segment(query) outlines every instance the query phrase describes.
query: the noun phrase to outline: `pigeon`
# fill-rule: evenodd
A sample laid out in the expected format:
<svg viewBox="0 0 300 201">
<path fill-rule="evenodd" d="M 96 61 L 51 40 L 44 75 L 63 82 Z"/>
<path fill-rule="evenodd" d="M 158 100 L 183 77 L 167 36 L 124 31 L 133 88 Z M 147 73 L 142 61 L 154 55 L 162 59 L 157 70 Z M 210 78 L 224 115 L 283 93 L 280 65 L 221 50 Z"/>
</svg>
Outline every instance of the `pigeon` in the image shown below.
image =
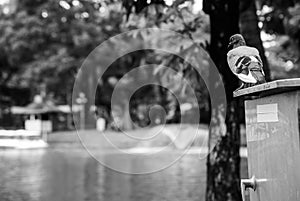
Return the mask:
<svg viewBox="0 0 300 201">
<path fill-rule="evenodd" d="M 247 46 L 243 36 L 239 34 L 234 34 L 236 35 L 231 36 L 229 42 L 228 48 L 230 49 L 227 54 L 227 61 L 229 66 L 231 70 L 238 78 L 238 79 L 242 81 L 242 84 L 237 90 L 256 85 L 261 84 L 266 82 L 265 78 L 265 74 L 263 70 L 263 64 L 261 59 L 259 55 L 259 51 L 256 48 Z"/>
</svg>

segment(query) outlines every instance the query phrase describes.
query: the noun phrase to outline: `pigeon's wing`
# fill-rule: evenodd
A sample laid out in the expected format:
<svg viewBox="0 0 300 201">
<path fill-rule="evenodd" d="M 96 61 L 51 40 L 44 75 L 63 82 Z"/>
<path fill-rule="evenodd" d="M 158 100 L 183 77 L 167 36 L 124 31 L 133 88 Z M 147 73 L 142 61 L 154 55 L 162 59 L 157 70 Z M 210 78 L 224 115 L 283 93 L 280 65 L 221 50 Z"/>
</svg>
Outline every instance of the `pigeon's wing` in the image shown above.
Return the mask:
<svg viewBox="0 0 300 201">
<path fill-rule="evenodd" d="M 254 56 L 241 56 L 236 62 L 237 70 L 237 74 L 238 78 L 244 82 L 248 83 L 252 83 L 254 84 L 258 82 L 258 80 L 256 74 L 253 74 L 253 73 L 251 69 L 254 65 L 256 67 L 254 68 L 259 68 L 258 70 L 256 69 L 256 71 L 260 71 L 261 69 L 261 65 L 258 60 L 258 59 L 252 57 Z M 259 77 L 261 77 L 260 75 Z"/>
<path fill-rule="evenodd" d="M 238 67 L 236 66 L 236 62 L 234 62 L 228 58 L 228 64 L 232 72 L 242 81 L 246 83 L 254 83 L 258 82 L 256 80 L 249 71 L 246 65 L 241 65 Z M 242 73 L 245 68 L 246 70 L 247 73 Z"/>
<path fill-rule="evenodd" d="M 249 72 L 249 66 L 251 62 L 251 58 L 247 56 L 240 56 L 235 63 L 236 69 L 236 73 L 239 73 L 237 74 L 241 73 L 248 74 Z"/>
<path fill-rule="evenodd" d="M 263 63 L 259 55 L 255 55 L 255 58 L 259 61 L 260 69 L 261 73 L 262 71 L 263 76 L 265 76 L 265 74 L 263 70 Z"/>
<path fill-rule="evenodd" d="M 227 61 L 230 68 L 233 73 L 235 74 L 239 73 L 248 68 L 248 67 L 251 62 L 251 58 L 246 54 L 242 51 L 245 47 L 241 48 L 236 48 L 232 50 L 227 53 Z"/>
</svg>

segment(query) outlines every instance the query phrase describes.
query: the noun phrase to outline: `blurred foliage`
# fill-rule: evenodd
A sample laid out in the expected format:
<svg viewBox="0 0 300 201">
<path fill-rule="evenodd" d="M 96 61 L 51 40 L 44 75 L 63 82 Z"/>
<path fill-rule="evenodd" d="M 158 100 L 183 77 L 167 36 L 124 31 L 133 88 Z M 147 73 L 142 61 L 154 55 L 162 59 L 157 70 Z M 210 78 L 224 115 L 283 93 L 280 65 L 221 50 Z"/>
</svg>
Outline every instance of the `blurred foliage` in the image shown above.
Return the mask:
<svg viewBox="0 0 300 201">
<path fill-rule="evenodd" d="M 208 71 L 206 70 L 209 66 L 209 59 L 208 55 L 204 53 L 203 49 L 207 46 L 210 36 L 208 18 L 202 11 L 195 12 L 193 9 L 194 1 L 175 1 L 171 4 L 167 5 L 159 1 L 152 1 L 146 5 L 148 1 L 141 1 L 140 4 L 134 4 L 135 1 L 124 1 L 123 4 L 127 12 L 127 21 L 125 25 L 128 29 L 147 28 L 161 28 L 165 30 L 171 30 L 179 34 L 167 33 L 161 34 L 158 38 L 155 32 L 151 33 L 151 30 L 141 30 L 138 35 L 132 36 L 154 47 L 166 47 L 174 50 L 177 54 L 195 61 L 197 70 L 202 73 L 201 76 L 208 76 Z M 192 106 L 199 105 L 202 110 L 208 112 L 209 104 L 208 92 L 204 83 L 198 72 L 176 55 L 167 54 L 157 51 L 153 51 L 153 53 L 144 55 L 145 60 L 141 60 L 140 65 L 147 64 L 156 64 L 157 66 L 152 73 L 160 77 L 160 84 L 166 86 L 169 90 L 174 91 L 179 94 L 184 101 Z M 178 103 L 173 95 L 165 90 L 158 94 L 158 102 L 165 106 L 166 111 L 168 112 L 166 121 L 176 121 L 180 118 L 178 110 L 182 107 Z M 190 84 L 197 96 L 198 102 L 193 102 L 187 89 Z M 175 75 L 166 70 L 163 66 L 170 67 L 178 73 Z M 185 78 L 189 82 L 184 82 L 182 78 Z"/>
<path fill-rule="evenodd" d="M 129 36 L 149 44 L 158 44 L 172 48 L 185 56 L 201 60 L 201 65 L 208 65 L 204 55 L 198 54 L 200 48 L 205 47 L 209 40 L 209 33 L 208 18 L 201 12 L 194 13 L 192 7 L 193 1 L 176 1 L 171 5 L 166 5 L 163 0 L 145 1 L 121 1 L 111 0 L 97 1 L 75 0 L 19 0 L 13 13 L 6 14 L 1 12 L 0 25 L 0 67 L 1 71 L 0 85 L 13 86 L 21 86 L 31 88 L 32 94 L 41 93 L 54 96 L 57 104 L 70 104 L 73 85 L 79 67 L 90 52 L 105 40 L 116 34 L 139 28 L 155 27 L 172 30 L 181 33 L 181 37 L 168 35 L 158 37 L 150 32 L 141 32 L 137 35 Z M 109 79 L 114 78 L 119 79 L 131 69 L 142 64 L 153 64 L 170 66 L 178 72 L 178 76 L 171 75 L 158 68 L 152 73 L 161 77 L 161 82 L 169 86 L 174 90 L 179 91 L 184 98 L 186 91 L 186 83 L 181 81 L 180 75 L 191 81 L 192 85 L 196 89 L 200 102 L 207 111 L 208 105 L 207 94 L 205 90 L 205 86 L 199 75 L 187 64 L 174 55 L 163 54 L 159 52 L 151 51 L 130 53 L 116 61 L 104 75 L 102 80 L 99 84 L 98 94 L 96 98 L 97 104 L 104 105 L 110 110 L 109 106 L 111 94 L 114 86 L 109 83 Z M 152 91 L 156 90 L 154 99 L 159 101 L 167 107 L 170 112 L 169 116 L 171 120 L 176 113 L 175 98 L 165 90 L 157 90 L 153 87 Z M 134 41 L 115 41 L 120 49 L 125 48 Z M 153 104 L 153 98 L 149 98 L 149 103 L 141 103 L 139 100 L 135 101 L 145 105 Z"/>
<path fill-rule="evenodd" d="M 203 76 L 208 76 L 204 69 L 209 66 L 209 58 L 201 50 L 207 47 L 210 40 L 210 29 L 208 17 L 200 10 L 195 10 L 195 0 L 177 0 L 173 1 L 155 0 L 126 0 L 122 1 L 112 0 L 58 0 L 20 0 L 12 1 L 16 4 L 13 12 L 9 13 L 0 12 L 0 85 L 12 87 L 27 87 L 31 89 L 33 95 L 44 90 L 48 94 L 54 95 L 56 103 L 61 104 L 70 103 L 73 84 L 78 70 L 84 60 L 91 51 L 105 40 L 117 34 L 140 28 L 159 28 L 175 31 L 181 35 L 162 35 L 158 37 L 150 31 L 142 31 L 138 34 L 129 36 L 153 46 L 158 45 L 171 48 L 180 54 L 197 61 Z M 298 0 L 256 0 L 262 36 L 273 79 L 293 77 L 299 77 L 300 17 L 300 8 Z M 182 97 L 189 97 L 186 84 L 180 77 L 186 78 L 195 90 L 201 108 L 208 112 L 209 105 L 208 94 L 204 82 L 191 66 L 176 56 L 152 50 L 134 52 L 115 61 L 104 75 L 97 92 L 96 101 L 98 105 L 103 105 L 110 111 L 110 100 L 114 85 L 108 80 L 122 78 L 128 71 L 138 66 L 146 64 L 154 64 L 158 65 L 152 73 L 160 77 L 160 82 L 172 89 L 179 92 Z M 139 97 L 146 97 L 148 92 L 151 98 L 141 98 L 140 101 L 137 95 L 134 101 L 148 106 L 154 104 L 154 100 L 163 104 L 168 111 L 169 119 L 173 118 L 180 107 L 173 96 L 165 90 L 158 90 L 153 88 L 139 92 Z M 119 48 L 125 48 L 135 41 L 116 41 Z M 179 74 L 175 77 L 159 66 L 171 67 Z"/>
<path fill-rule="evenodd" d="M 257 0 L 258 8 L 258 13 L 260 21 L 260 25 L 262 29 L 262 34 L 261 34 L 266 52 L 266 55 L 270 64 L 271 76 L 272 80 L 277 79 L 300 77 L 300 51 L 299 53 L 300 45 L 300 0 L 291 0 L 287 1 L 283 0 L 264 0 L 266 1 Z"/>
<path fill-rule="evenodd" d="M 57 102 L 66 103 L 70 101 L 72 87 L 77 71 L 85 57 L 100 43 L 104 40 L 113 35 L 120 32 L 120 26 L 123 14 L 113 10 L 122 4 L 111 1 L 101 1 L 101 3 L 94 1 L 81 1 L 31 0 L 21 0 L 17 2 L 17 8 L 15 12 L 9 15 L 2 14 L 0 21 L 0 66 L 1 70 L 0 85 L 25 86 L 30 87 L 33 93 L 40 93 L 39 85 L 46 85 L 47 94 L 54 92 Z M 108 3 L 112 4 L 109 12 L 107 11 Z"/>
</svg>

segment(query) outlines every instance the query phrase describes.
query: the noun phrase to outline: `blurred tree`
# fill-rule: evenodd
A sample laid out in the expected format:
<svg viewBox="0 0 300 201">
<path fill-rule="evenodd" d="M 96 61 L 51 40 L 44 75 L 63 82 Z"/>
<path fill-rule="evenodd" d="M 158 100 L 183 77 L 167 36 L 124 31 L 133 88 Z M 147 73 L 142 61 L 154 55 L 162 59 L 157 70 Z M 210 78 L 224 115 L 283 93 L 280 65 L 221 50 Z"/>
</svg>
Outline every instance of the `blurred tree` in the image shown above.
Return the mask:
<svg viewBox="0 0 300 201">
<path fill-rule="evenodd" d="M 115 9 L 120 3 L 113 1 L 103 1 L 100 3 L 96 1 L 72 0 L 61 1 L 51 0 L 21 0 L 17 2 L 17 8 L 15 12 L 8 15 L 2 14 L 0 21 L 0 47 L 1 51 L 0 60 L 1 73 L 0 80 L 0 85 L 26 86 L 30 87 L 33 93 L 39 93 L 39 87 L 42 83 L 46 84 L 47 94 L 54 92 L 57 101 L 63 104 L 70 103 L 72 90 L 77 70 L 85 58 L 97 45 L 110 36 L 120 32 L 120 25 L 122 21 L 122 12 Z M 64 86 L 63 90 L 60 86 Z"/>
<path fill-rule="evenodd" d="M 268 63 L 265 53 L 262 41 L 260 35 L 261 31 L 258 25 L 257 9 L 256 8 L 255 0 L 241 0 L 240 3 L 240 14 L 239 18 L 240 22 L 240 31 L 241 33 L 244 37 L 246 41 L 247 45 L 257 48 L 260 54 L 261 58 L 263 62 L 263 68 L 265 73 L 266 81 L 270 80 L 270 75 Z"/>
<path fill-rule="evenodd" d="M 8 15 L 1 13 L 0 26 L 0 46 L 2 54 L 0 55 L 1 75 L 0 79 L 1 85 L 26 86 L 31 88 L 33 94 L 38 93 L 45 87 L 48 95 L 53 92 L 57 102 L 61 104 L 70 103 L 72 88 L 78 68 L 88 54 L 99 44 L 106 39 L 118 33 L 137 28 L 162 26 L 163 28 L 175 30 L 183 34 L 183 38 L 173 38 L 165 35 L 162 40 L 158 40 L 150 33 L 146 33 L 133 37 L 140 37 L 151 43 L 161 43 L 165 45 L 171 45 L 179 52 L 196 53 L 198 47 L 194 47 L 188 42 L 191 38 L 198 44 L 204 46 L 209 37 L 206 18 L 200 13 L 194 15 L 188 7 L 182 5 L 185 1 L 178 1 L 172 6 L 166 6 L 164 0 L 151 1 L 151 7 L 147 1 L 123 1 L 123 5 L 127 10 L 127 21 L 121 6 L 121 2 L 110 0 L 103 1 L 63 0 L 58 1 L 54 0 L 21 0 L 17 2 L 15 12 Z M 110 76 L 120 77 L 144 60 L 148 63 L 156 62 L 158 64 L 168 65 L 172 66 L 186 77 L 192 78 L 193 84 L 197 89 L 197 93 L 208 97 L 203 91 L 204 84 L 199 85 L 200 77 L 195 75 L 190 71 L 191 67 L 187 64 L 182 63 L 177 65 L 179 59 L 171 55 L 164 56 L 154 53 L 146 55 L 140 52 L 123 57 L 111 67 L 99 86 L 104 86 Z M 178 91 L 186 87 L 165 72 L 159 70 L 152 73 L 159 73 L 163 78 L 162 82 L 167 82 Z M 176 110 L 176 101 L 167 95 L 165 98 L 159 98 L 170 110 Z M 159 96 L 165 97 L 163 90 L 155 90 Z M 122 48 L 128 45 L 123 42 L 117 45 Z M 110 97 L 109 91 L 104 97 Z M 179 41 L 174 45 L 174 40 Z M 136 16 L 135 13 L 142 13 Z M 98 101 L 103 103 L 103 99 Z M 174 111 L 170 113 L 177 114 Z"/>
<path fill-rule="evenodd" d="M 228 101 L 228 105 L 220 105 L 219 110 L 224 110 L 227 106 L 227 117 L 220 116 L 220 111 L 212 111 L 212 121 L 210 133 L 210 145 L 218 144 L 213 150 L 208 159 L 207 200 L 241 200 L 239 185 L 240 178 L 239 173 L 239 165 L 240 161 L 239 154 L 239 128 L 238 124 L 239 120 L 238 115 L 238 101 L 232 99 L 232 93 L 238 86 L 238 81 L 232 74 L 227 66 L 226 57 L 228 41 L 230 36 L 239 32 L 239 1 L 220 1 L 208 0 L 203 2 L 204 11 L 210 15 L 211 29 L 211 42 L 209 49 L 212 58 L 223 76 L 225 83 Z M 172 30 L 182 33 L 192 40 L 202 39 L 204 42 L 198 42 L 199 45 L 205 45 L 205 37 L 194 34 L 201 30 L 204 31 L 203 26 L 193 27 L 193 21 L 197 25 L 202 24 L 196 21 L 205 17 L 196 18 L 196 16 L 189 18 L 190 23 L 186 23 L 186 18 L 179 14 L 185 9 L 178 9 L 182 4 L 189 1 L 177 1 L 167 10 L 170 11 L 159 15 L 147 15 L 149 20 L 153 16 L 164 16 L 161 21 L 156 19 L 161 27 L 166 27 Z M 167 64 L 180 72 L 180 69 L 185 69 L 183 73 L 192 72 L 187 66 L 181 66 L 179 61 L 170 57 L 166 57 L 163 64 Z M 176 48 L 180 48 L 185 50 L 185 48 L 192 48 L 187 44 L 183 45 L 185 40 L 182 37 L 176 44 Z M 167 76 L 175 76 L 162 74 L 162 77 Z M 165 38 L 162 42 L 165 45 L 164 41 L 169 41 Z M 174 87 L 179 85 L 174 83 Z M 140 23 L 131 23 L 135 25 Z M 171 77 L 169 81 L 173 79 Z M 191 51 L 186 51 L 190 53 Z"/>
<path fill-rule="evenodd" d="M 140 1 L 136 5 L 133 0 L 122 2 L 127 11 L 128 17 L 126 25 L 130 29 L 156 27 L 174 31 L 182 35 L 169 34 L 158 36 L 154 34 L 146 33 L 135 36 L 149 44 L 156 46 L 168 47 L 176 51 L 177 53 L 192 59 L 200 64 L 196 67 L 204 74 L 201 75 L 207 75 L 204 69 L 209 65 L 208 58 L 202 54 L 202 49 L 207 45 L 209 38 L 209 32 L 208 19 L 203 12 L 193 12 L 193 1 L 175 1 L 171 4 L 162 3 L 162 1 Z M 192 105 L 197 104 L 204 110 L 203 114 L 208 111 L 208 107 L 209 103 L 207 90 L 203 81 L 198 73 L 187 63 L 175 55 L 166 54 L 161 52 L 154 51 L 151 57 L 146 56 L 146 63 L 156 63 L 158 66 L 153 73 L 161 78 L 160 82 L 170 90 L 178 92 L 184 97 L 191 97 L 187 95 L 187 83 L 178 78 L 182 76 L 189 81 L 191 85 L 195 90 L 198 99 L 198 103 L 191 103 Z M 159 100 L 161 104 L 165 106 L 168 112 L 167 119 L 170 123 L 179 121 L 178 114 L 180 114 L 178 102 L 176 101 L 175 97 L 165 91 L 161 91 Z M 177 77 L 159 66 L 167 66 L 172 68 L 179 73 Z M 188 102 L 192 100 L 185 100 Z"/>
<path fill-rule="evenodd" d="M 204 0 L 203 5 L 204 11 L 210 16 L 211 34 L 211 41 L 209 51 L 212 58 L 222 75 L 225 86 L 227 99 L 227 105 L 220 105 L 218 109 L 213 109 L 212 114 L 212 122 L 210 126 L 209 146 L 211 151 L 210 151 L 207 162 L 207 182 L 206 201 L 237 201 L 241 200 L 239 185 L 240 177 L 239 172 L 240 156 L 239 158 L 240 138 L 239 128 L 238 107 L 238 100 L 232 98 L 233 91 L 238 87 L 238 82 L 234 75 L 230 71 L 227 62 L 227 47 L 230 36 L 239 32 L 239 0 L 225 0 L 221 1 L 217 0 Z M 227 113 L 225 118 L 220 111 L 224 110 L 227 106 Z M 210 83 L 213 85 L 216 83 Z M 214 147 L 210 146 L 217 145 Z"/>
<path fill-rule="evenodd" d="M 259 21 L 261 27 L 263 31 L 264 45 L 266 50 L 266 54 L 270 65 L 271 73 L 271 79 L 278 79 L 299 77 L 300 61 L 300 28 L 299 24 L 300 8 L 299 0 L 290 0 L 286 1 L 282 0 L 267 0 L 263 1 L 256 1 L 258 8 Z"/>
</svg>

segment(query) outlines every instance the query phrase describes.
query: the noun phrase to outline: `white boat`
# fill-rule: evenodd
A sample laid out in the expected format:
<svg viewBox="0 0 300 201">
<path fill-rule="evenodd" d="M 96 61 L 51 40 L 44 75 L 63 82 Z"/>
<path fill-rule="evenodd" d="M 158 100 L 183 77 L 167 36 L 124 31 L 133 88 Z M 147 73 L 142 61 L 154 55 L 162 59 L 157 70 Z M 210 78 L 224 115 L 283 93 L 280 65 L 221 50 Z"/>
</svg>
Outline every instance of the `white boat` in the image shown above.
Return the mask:
<svg viewBox="0 0 300 201">
<path fill-rule="evenodd" d="M 48 146 L 47 141 L 43 140 L 39 131 L 18 130 L 17 130 L 0 130 L 0 148 L 5 148 L 24 149 L 31 149 L 44 148 Z"/>
</svg>

